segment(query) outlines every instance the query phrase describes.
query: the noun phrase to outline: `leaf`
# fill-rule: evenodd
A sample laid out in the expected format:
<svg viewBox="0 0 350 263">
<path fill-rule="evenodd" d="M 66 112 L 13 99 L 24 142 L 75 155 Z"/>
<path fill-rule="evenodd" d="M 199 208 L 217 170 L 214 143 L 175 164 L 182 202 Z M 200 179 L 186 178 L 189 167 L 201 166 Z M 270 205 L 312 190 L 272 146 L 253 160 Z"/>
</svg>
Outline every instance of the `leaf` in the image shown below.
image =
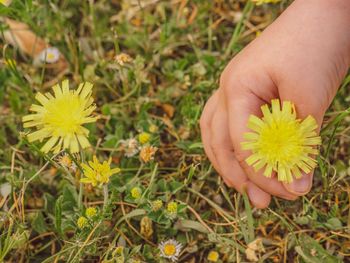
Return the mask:
<svg viewBox="0 0 350 263">
<path fill-rule="evenodd" d="M 47 231 L 47 229 L 45 221 L 43 216 L 41 212 L 38 212 L 35 217 L 32 223 L 32 228 L 37 232 L 40 234 L 41 234 Z"/>
<path fill-rule="evenodd" d="M 306 235 L 302 235 L 299 239 L 301 246 L 299 246 L 295 247 L 295 251 L 308 263 L 321 263 L 319 262 L 335 263 L 342 262 L 341 260 L 330 254 L 315 240 L 312 238 Z"/>
<path fill-rule="evenodd" d="M 57 231 L 61 234 L 62 234 L 62 206 L 63 196 L 60 196 L 57 200 L 55 204 L 55 227 Z"/>
<path fill-rule="evenodd" d="M 175 223 L 174 228 L 177 229 L 184 231 L 190 231 L 191 229 L 195 230 L 199 232 L 205 233 L 209 233 L 209 231 L 200 223 L 196 221 L 183 219 L 180 219 Z"/>
<path fill-rule="evenodd" d="M 328 229 L 333 230 L 337 230 L 342 228 L 342 223 L 338 218 L 334 217 L 329 219 L 328 219 L 326 223 L 324 224 Z"/>
</svg>

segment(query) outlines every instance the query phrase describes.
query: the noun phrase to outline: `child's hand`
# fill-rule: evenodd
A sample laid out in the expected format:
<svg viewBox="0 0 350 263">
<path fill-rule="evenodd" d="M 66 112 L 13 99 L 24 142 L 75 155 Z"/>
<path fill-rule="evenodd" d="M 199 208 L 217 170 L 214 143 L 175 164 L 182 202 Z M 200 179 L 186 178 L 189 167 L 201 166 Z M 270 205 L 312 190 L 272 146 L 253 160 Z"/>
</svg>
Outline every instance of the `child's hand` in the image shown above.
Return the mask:
<svg viewBox="0 0 350 263">
<path fill-rule="evenodd" d="M 241 192 L 246 188 L 249 197 L 253 205 L 259 208 L 267 207 L 272 195 L 291 200 L 307 193 L 312 185 L 312 173 L 306 175 L 290 184 L 283 184 L 275 178 L 270 179 L 263 176 L 261 170 L 257 173 L 245 163 L 245 159 L 250 155 L 250 151 L 242 151 L 240 144 L 243 140 L 243 133 L 247 131 L 247 123 L 250 113 L 261 116 L 260 106 L 269 102 L 274 98 L 291 101 L 295 104 L 297 112 L 299 118 L 304 118 L 308 115 L 312 115 L 321 127 L 323 117 L 350 65 L 350 0 L 296 0 L 279 18 L 230 62 L 222 74 L 220 81 L 220 88 L 207 102 L 201 118 L 201 130 L 205 151 L 214 167 L 221 175 L 226 183 Z"/>
</svg>

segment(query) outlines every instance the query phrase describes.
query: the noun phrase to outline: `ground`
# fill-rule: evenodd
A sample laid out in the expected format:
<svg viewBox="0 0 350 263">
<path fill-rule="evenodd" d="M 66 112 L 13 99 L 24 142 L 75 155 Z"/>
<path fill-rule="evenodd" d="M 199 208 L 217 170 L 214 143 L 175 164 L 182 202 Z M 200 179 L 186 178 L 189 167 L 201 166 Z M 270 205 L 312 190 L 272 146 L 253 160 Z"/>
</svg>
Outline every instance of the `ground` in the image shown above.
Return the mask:
<svg viewBox="0 0 350 263">
<path fill-rule="evenodd" d="M 295 201 L 289 201 L 273 198 L 269 208 L 262 210 L 253 209 L 246 198 L 226 186 L 211 166 L 203 151 L 198 122 L 206 100 L 218 86 L 220 73 L 230 59 L 251 41 L 291 3 L 286 0 L 276 4 L 254 5 L 245 1 L 157 0 L 21 1 L 17 0 L 8 7 L 0 5 L 0 15 L 28 25 L 28 29 L 15 31 L 15 35 L 27 32 L 22 45 L 9 42 L 7 22 L 1 22 L 0 112 L 0 262 L 167 262 L 163 253 L 178 254 L 178 262 L 242 262 L 258 260 L 264 262 L 350 262 L 350 208 L 348 126 L 350 122 L 348 105 L 350 76 L 346 78 L 327 114 L 321 133 L 323 142 L 311 192 Z M 88 124 L 90 147 L 73 154 L 67 151 L 56 154 L 40 152 L 43 141 L 29 142 L 26 136 L 31 129 L 23 128 L 22 117 L 28 114 L 37 92 L 51 92 L 51 86 L 69 78 L 71 89 L 76 89 L 81 82 L 87 81 L 95 84 L 91 94 L 98 108 L 91 114 L 99 120 Z M 91 159 L 94 154 L 101 162 L 111 160 L 110 166 L 122 171 L 111 176 L 109 182 L 94 186 L 80 182 L 84 172 L 81 165 Z M 38 48 L 49 45 L 60 50 L 60 61 L 49 64 L 37 62 Z M 170 238 L 181 244 L 178 248 L 159 246 Z M 128 149 L 123 140 L 136 138 Z M 140 155 L 138 147 L 144 147 Z"/>
</svg>

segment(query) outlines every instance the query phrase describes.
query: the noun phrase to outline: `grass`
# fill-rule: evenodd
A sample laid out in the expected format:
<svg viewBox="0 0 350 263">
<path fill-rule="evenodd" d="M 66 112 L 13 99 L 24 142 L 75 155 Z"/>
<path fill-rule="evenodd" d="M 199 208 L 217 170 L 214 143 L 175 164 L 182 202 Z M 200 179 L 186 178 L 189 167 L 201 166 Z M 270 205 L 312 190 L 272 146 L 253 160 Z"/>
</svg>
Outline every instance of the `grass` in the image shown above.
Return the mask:
<svg viewBox="0 0 350 263">
<path fill-rule="evenodd" d="M 0 7 L 0 15 L 26 23 L 39 36 L 58 48 L 67 60 L 68 69 L 60 74 L 50 67 L 33 65 L 33 58 L 0 39 L 2 53 L 0 71 L 0 262 L 166 262 L 159 254 L 158 243 L 172 238 L 184 245 L 178 262 L 207 262 L 208 253 L 213 250 L 219 253 L 219 262 L 247 262 L 246 254 L 249 243 L 262 239 L 264 249 L 252 249 L 261 262 L 346 262 L 350 259 L 349 152 L 349 75 L 346 79 L 327 114 L 322 133 L 323 143 L 312 190 L 308 195 L 292 202 L 274 198 L 269 209 L 259 210 L 251 208 L 247 198 L 226 187 L 213 169 L 205 156 L 201 142 L 198 121 L 205 101 L 217 87 L 220 73 L 230 59 L 283 11 L 288 5 L 287 0 L 277 5 L 264 5 L 257 7 L 243 1 L 160 1 L 154 0 L 48 1 L 14 0 L 10 7 Z M 46 155 L 40 152 L 40 143 L 29 143 L 23 135 L 21 117 L 27 113 L 37 91 L 49 91 L 51 85 L 67 78 L 75 88 L 82 81 L 94 82 L 94 95 L 98 108 L 99 121 L 89 125 L 91 148 L 70 158 L 77 165 L 96 154 L 101 161 L 112 157 L 112 166 L 121 168 L 123 172 L 112 177 L 108 187 L 108 199 L 105 190 L 79 184 L 81 174 L 79 167 L 75 172 L 62 166 L 52 154 Z M 154 161 L 142 163 L 138 157 L 126 158 L 120 144 L 120 140 L 138 136 L 143 130 L 151 134 L 151 144 L 158 148 Z M 77 226 L 78 218 L 85 215 L 86 207 L 95 207 L 98 212 L 83 229 Z M 113 58 L 122 52 L 132 56 L 132 61 L 121 66 Z M 155 212 L 152 205 L 156 200 L 162 200 L 163 207 Z M 176 202 L 175 213 L 168 215 L 167 204 Z M 142 193 L 136 199 L 131 192 L 135 186 Z M 5 63 L 6 59 L 16 60 L 14 67 Z M 1 32 L 6 31 L 6 25 L 1 23 Z"/>
</svg>

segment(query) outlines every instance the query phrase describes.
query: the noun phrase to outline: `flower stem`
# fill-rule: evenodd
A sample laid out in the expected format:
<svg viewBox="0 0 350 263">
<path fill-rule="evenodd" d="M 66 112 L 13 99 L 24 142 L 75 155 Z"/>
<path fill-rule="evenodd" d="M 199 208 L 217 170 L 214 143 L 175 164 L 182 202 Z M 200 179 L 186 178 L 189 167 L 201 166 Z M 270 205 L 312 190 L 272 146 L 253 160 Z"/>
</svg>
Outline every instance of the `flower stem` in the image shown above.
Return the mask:
<svg viewBox="0 0 350 263">
<path fill-rule="evenodd" d="M 105 184 L 103 186 L 103 193 L 104 197 L 103 206 L 103 212 L 106 212 L 107 205 L 108 199 L 108 186 L 109 185 Z"/>
</svg>

